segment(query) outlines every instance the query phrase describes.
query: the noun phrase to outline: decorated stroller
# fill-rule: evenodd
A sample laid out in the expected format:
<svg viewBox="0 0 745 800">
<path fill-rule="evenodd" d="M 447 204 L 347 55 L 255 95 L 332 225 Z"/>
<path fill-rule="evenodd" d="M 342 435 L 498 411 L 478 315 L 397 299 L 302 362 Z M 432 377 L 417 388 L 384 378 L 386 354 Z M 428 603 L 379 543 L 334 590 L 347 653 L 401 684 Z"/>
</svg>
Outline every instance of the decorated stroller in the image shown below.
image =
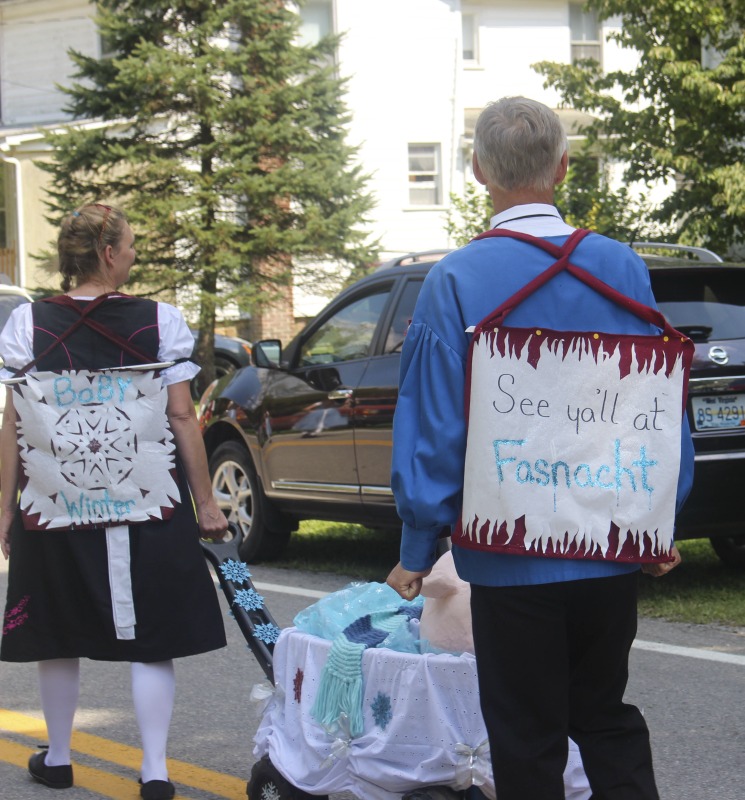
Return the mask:
<svg viewBox="0 0 745 800">
<path fill-rule="evenodd" d="M 387 586 L 379 584 L 354 584 L 315 604 L 295 618 L 296 626 L 280 630 L 251 583 L 250 572 L 238 555 L 238 538 L 226 543 L 203 543 L 234 617 L 274 690 L 260 720 L 253 752 L 257 759 L 246 787 L 250 800 L 301 800 L 345 791 L 365 800 L 449 800 L 457 798 L 495 798 L 487 737 L 480 712 L 474 658 L 471 654 L 417 653 L 410 648 L 407 627 L 413 627 L 421 601 L 403 605 L 412 607 L 403 622 L 392 613 L 362 614 L 368 620 L 357 627 L 363 647 L 339 647 L 339 610 L 355 615 L 355 609 L 384 608 Z M 590 793 L 577 748 L 570 740 L 569 762 L 564 776 L 567 800 L 588 800 Z M 385 647 L 375 645 L 385 633 Z"/>
</svg>

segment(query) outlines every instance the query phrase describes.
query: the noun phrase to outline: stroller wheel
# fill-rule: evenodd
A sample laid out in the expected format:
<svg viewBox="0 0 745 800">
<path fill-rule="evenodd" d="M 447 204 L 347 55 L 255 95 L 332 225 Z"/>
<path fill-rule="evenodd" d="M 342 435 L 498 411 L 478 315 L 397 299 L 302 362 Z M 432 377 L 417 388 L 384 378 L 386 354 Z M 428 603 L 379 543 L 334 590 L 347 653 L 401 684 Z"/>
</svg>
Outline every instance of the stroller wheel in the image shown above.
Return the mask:
<svg viewBox="0 0 745 800">
<path fill-rule="evenodd" d="M 254 764 L 247 787 L 248 800 L 304 800 L 321 797 L 316 795 L 311 795 L 293 786 L 286 780 L 271 762 L 268 756 L 264 756 L 261 760 Z M 328 796 L 323 796 L 323 799 L 328 800 Z"/>
</svg>

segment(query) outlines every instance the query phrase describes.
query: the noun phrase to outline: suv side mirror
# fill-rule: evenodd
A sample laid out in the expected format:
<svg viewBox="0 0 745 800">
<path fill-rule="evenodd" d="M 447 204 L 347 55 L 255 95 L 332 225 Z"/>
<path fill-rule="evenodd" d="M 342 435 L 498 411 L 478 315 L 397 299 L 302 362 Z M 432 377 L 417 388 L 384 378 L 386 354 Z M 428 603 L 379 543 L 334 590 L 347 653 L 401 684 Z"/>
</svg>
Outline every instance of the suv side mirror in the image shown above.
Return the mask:
<svg viewBox="0 0 745 800">
<path fill-rule="evenodd" d="M 252 343 L 252 361 L 255 366 L 260 367 L 278 369 L 281 362 L 282 350 L 281 340 L 277 339 L 268 339 Z"/>
</svg>

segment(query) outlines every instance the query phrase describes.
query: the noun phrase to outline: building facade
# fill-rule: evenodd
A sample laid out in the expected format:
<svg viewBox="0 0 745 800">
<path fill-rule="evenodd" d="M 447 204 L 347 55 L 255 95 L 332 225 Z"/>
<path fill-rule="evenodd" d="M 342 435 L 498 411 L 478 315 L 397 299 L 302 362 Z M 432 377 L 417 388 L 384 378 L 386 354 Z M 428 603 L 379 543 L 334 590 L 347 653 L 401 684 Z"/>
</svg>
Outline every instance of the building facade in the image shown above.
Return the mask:
<svg viewBox="0 0 745 800">
<path fill-rule="evenodd" d="M 573 58 L 593 56 L 608 69 L 619 69 L 632 57 L 608 40 L 614 21 L 601 25 L 576 2 L 565 0 L 354 0 L 308 0 L 300 10 L 303 37 L 310 42 L 330 31 L 343 35 L 336 57 L 338 73 L 348 81 L 347 104 L 351 113 L 349 142 L 358 146 L 362 167 L 371 176 L 369 188 L 376 202 L 368 228 L 372 237 L 380 240 L 383 260 L 407 252 L 451 247 L 445 226 L 450 193 L 460 194 L 471 177 L 471 142 L 476 116 L 485 103 L 503 96 L 523 94 L 557 107 L 559 96 L 543 88 L 541 77 L 530 65 L 545 60 L 569 63 Z M 71 122 L 64 110 L 65 97 L 58 87 L 71 79 L 70 47 L 91 55 L 101 55 L 102 43 L 95 24 L 95 4 L 84 0 L 0 0 L 0 241 L 0 271 L 27 288 L 56 288 L 59 280 L 36 256 L 50 245 L 56 233 L 44 219 L 47 176 L 34 162 L 49 157 L 41 130 Z M 293 315 L 300 318 L 315 313 L 326 298 L 295 291 Z M 578 118 L 569 110 L 560 110 L 573 146 Z M 277 322 L 284 339 L 286 326 Z"/>
<path fill-rule="evenodd" d="M 94 20 L 95 6 L 81 0 L 0 0 L 0 150 L 2 190 L 0 194 L 0 270 L 14 282 L 31 289 L 58 287 L 60 281 L 34 257 L 48 247 L 56 233 L 44 218 L 47 175 L 34 163 L 49 156 L 40 129 L 70 121 L 63 110 L 65 97 L 56 84 L 64 84 L 73 70 L 68 51 L 71 47 L 91 54 L 100 52 L 100 40 Z"/>
</svg>

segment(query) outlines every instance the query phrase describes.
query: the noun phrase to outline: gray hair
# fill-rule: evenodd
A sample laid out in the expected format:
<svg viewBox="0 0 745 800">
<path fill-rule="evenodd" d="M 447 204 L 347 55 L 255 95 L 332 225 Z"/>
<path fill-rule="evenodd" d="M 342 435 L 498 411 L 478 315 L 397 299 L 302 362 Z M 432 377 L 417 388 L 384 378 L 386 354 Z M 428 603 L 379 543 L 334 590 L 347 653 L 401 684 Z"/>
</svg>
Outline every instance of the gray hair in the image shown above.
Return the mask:
<svg viewBox="0 0 745 800">
<path fill-rule="evenodd" d="M 556 113 L 543 104 L 523 97 L 507 97 L 488 104 L 482 111 L 476 123 L 474 135 L 474 149 L 480 168 L 488 182 L 505 191 L 527 188 L 544 191 L 553 187 L 557 168 L 567 147 L 567 137 Z"/>
</svg>

